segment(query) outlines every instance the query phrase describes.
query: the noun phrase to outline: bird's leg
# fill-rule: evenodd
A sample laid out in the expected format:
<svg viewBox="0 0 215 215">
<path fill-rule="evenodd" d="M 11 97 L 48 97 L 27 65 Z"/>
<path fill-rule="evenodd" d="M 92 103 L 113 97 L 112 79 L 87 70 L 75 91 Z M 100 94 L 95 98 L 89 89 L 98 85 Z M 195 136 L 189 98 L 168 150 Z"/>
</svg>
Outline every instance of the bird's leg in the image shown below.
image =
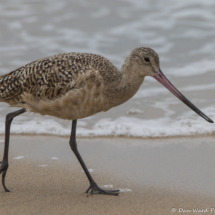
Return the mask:
<svg viewBox="0 0 215 215">
<path fill-rule="evenodd" d="M 11 123 L 14 117 L 15 117 L 25 112 L 25 109 L 20 109 L 20 110 L 10 113 L 6 115 L 5 126 L 5 139 L 4 152 L 3 159 L 0 163 L 1 163 L 0 171 L 0 175 L 2 172 L 2 183 L 3 187 L 6 192 L 11 192 L 6 188 L 5 183 L 5 178 L 7 170 L 9 166 L 8 161 L 9 141 L 10 135 L 10 129 Z"/>
<path fill-rule="evenodd" d="M 90 195 L 92 195 L 96 192 L 100 193 L 98 194 L 113 195 L 118 195 L 119 191 L 120 190 L 104 190 L 99 187 L 98 186 L 92 177 L 87 168 L 77 148 L 76 135 L 76 130 L 77 120 L 73 120 L 72 123 L 72 129 L 70 139 L 70 145 L 72 150 L 76 156 L 84 171 L 90 183 L 90 186 L 86 191 L 87 194 L 90 190 Z"/>
</svg>

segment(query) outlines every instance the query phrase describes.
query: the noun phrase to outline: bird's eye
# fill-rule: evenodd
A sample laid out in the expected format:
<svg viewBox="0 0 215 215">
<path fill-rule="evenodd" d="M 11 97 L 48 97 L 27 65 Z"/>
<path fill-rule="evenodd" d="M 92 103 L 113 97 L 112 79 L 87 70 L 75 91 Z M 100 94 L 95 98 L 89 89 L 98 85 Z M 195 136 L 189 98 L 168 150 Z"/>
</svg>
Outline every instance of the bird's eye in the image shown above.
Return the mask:
<svg viewBox="0 0 215 215">
<path fill-rule="evenodd" d="M 149 58 L 146 57 L 146 58 L 143 59 L 147 62 L 150 62 Z"/>
</svg>

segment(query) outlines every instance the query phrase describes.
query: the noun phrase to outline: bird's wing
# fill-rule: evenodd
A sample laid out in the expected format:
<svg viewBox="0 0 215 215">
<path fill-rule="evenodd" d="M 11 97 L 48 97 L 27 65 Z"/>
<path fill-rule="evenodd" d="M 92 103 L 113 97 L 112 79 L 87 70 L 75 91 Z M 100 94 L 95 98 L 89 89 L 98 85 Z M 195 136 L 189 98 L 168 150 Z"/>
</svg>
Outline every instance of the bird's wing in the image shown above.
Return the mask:
<svg viewBox="0 0 215 215">
<path fill-rule="evenodd" d="M 24 103 L 23 94 L 27 93 L 35 98 L 40 99 L 46 99 L 53 100 L 58 98 L 76 87 L 81 87 L 87 76 L 93 76 L 95 71 L 90 64 L 92 54 L 74 53 L 69 53 L 65 54 L 61 54 L 48 57 L 35 61 L 7 74 L 0 77 L 0 101 L 11 103 Z"/>
</svg>

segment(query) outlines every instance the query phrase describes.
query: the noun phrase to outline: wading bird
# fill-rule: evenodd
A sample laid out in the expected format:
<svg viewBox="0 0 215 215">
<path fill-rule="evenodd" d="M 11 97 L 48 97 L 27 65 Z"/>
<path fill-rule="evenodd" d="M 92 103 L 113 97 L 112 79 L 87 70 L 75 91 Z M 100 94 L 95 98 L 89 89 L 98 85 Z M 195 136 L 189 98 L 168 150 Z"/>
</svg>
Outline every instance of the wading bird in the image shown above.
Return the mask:
<svg viewBox="0 0 215 215">
<path fill-rule="evenodd" d="M 69 144 L 80 163 L 89 181 L 90 185 L 86 192 L 92 194 L 97 193 L 111 195 L 117 195 L 120 190 L 102 190 L 96 183 L 90 174 L 77 148 L 76 137 L 76 131 L 77 119 L 79 119 L 90 116 L 102 111 L 106 111 L 125 102 L 135 95 L 144 80 L 145 76 L 150 76 L 154 78 L 168 89 L 177 97 L 194 111 L 210 123 L 214 122 L 197 108 L 174 87 L 160 70 L 159 62 L 159 58 L 156 52 L 149 48 L 140 47 L 133 50 L 130 55 L 126 58 L 120 72 L 108 59 L 96 54 L 82 53 L 68 53 L 56 55 L 37 60 L 0 77 L 0 101 L 8 103 L 9 105 L 23 108 L 14 112 L 7 114 L 5 124 L 5 139 L 4 154 L 0 169 L 0 173 L 2 173 L 2 184 L 5 191 L 9 191 L 5 185 L 5 178 L 8 167 L 8 157 L 10 130 L 10 126 L 13 118 L 27 111 L 39 113 L 43 115 L 49 115 L 64 119 L 72 120 L 72 126 Z"/>
</svg>

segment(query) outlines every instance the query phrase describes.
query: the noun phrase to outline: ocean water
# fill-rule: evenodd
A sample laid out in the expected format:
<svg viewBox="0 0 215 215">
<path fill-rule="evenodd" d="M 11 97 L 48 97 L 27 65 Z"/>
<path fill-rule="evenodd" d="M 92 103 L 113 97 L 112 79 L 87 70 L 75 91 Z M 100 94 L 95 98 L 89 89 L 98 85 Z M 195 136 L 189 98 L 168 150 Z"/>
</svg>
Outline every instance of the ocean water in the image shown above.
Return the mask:
<svg viewBox="0 0 215 215">
<path fill-rule="evenodd" d="M 84 0 L 75 1 L 63 0 L 59 1 L 55 0 L 7 0 L 0 3 L 0 75 L 4 74 L 30 62 L 43 57 L 65 52 L 85 52 L 101 54 L 110 60 L 120 69 L 126 56 L 136 47 L 151 47 L 159 54 L 162 70 L 169 79 L 184 95 L 211 118 L 215 121 L 215 5 L 215 0 L 192 0 L 180 1 L 174 0 L 168 3 L 164 0 L 116 0 L 102 1 L 94 0 L 90 1 Z M 78 121 L 78 127 L 77 132 L 78 136 L 121 136 L 144 137 L 182 136 L 190 135 L 215 134 L 215 125 L 207 122 L 192 111 L 162 86 L 152 78 L 147 77 L 140 89 L 134 97 L 122 105 L 112 109 Z M 71 121 L 59 119 L 32 113 L 26 113 L 14 119 L 11 130 L 12 133 L 38 134 L 70 135 Z M 6 114 L 17 109 L 0 102 L 0 133 L 4 133 L 4 122 Z"/>
</svg>

